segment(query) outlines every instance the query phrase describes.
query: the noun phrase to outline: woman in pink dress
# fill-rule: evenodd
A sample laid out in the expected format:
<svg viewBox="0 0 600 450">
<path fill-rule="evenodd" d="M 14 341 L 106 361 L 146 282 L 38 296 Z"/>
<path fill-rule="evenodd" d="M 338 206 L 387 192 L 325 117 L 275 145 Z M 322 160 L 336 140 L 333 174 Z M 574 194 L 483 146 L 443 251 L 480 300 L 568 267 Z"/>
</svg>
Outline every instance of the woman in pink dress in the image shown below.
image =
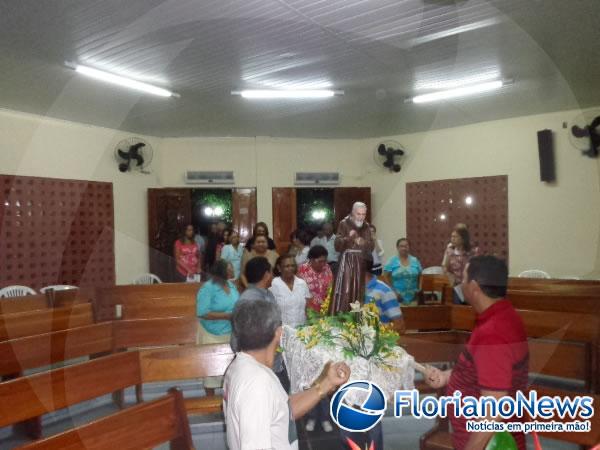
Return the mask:
<svg viewBox="0 0 600 450">
<path fill-rule="evenodd" d="M 183 236 L 174 243 L 174 255 L 176 263 L 175 281 L 180 282 L 185 282 L 189 276 L 192 276 L 201 273 L 201 258 L 199 248 L 194 239 L 194 229 L 192 224 L 186 226 Z"/>
</svg>

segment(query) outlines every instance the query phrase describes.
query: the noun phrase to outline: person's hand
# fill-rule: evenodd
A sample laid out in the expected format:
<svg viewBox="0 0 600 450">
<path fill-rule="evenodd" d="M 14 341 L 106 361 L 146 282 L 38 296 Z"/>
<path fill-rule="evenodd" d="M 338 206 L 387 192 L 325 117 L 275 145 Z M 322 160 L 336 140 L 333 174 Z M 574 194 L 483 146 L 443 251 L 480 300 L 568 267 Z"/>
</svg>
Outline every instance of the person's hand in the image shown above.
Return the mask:
<svg viewBox="0 0 600 450">
<path fill-rule="evenodd" d="M 354 237 L 356 234 L 357 236 L 357 234 L 356 230 L 350 230 L 349 235 L 349 237 Z"/>
<path fill-rule="evenodd" d="M 315 382 L 314 385 L 320 384 L 323 388 L 323 392 L 329 392 L 335 388 L 345 383 L 349 378 L 351 370 L 348 365 L 343 362 L 332 363 L 330 360 L 325 365 L 320 375 Z"/>
<path fill-rule="evenodd" d="M 359 237 L 355 239 L 356 244 L 360 246 L 361 245 L 364 243 L 364 239 L 360 237 Z"/>
<path fill-rule="evenodd" d="M 425 381 L 429 386 L 433 388 L 438 389 L 446 385 L 447 383 L 448 374 L 444 371 L 442 371 L 434 367 L 430 366 L 426 366 Z"/>
</svg>

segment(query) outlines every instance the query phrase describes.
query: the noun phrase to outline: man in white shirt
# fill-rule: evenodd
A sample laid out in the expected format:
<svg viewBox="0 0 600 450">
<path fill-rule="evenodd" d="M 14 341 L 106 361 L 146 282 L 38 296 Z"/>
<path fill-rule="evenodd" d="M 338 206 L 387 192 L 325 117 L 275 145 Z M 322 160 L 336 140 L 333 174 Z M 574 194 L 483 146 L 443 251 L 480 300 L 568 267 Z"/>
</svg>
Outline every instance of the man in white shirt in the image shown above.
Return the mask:
<svg viewBox="0 0 600 450">
<path fill-rule="evenodd" d="M 335 249 L 335 242 L 336 236 L 333 231 L 334 229 L 332 223 L 325 223 L 322 227 L 321 231 L 317 237 L 313 238 L 310 244 L 311 248 L 317 245 L 320 245 L 326 248 L 328 252 L 328 256 L 327 261 L 333 271 L 335 272 L 335 266 L 337 265 L 339 254 Z"/>
<path fill-rule="evenodd" d="M 227 433 L 227 442 L 230 450 L 292 450 L 298 448 L 297 434 L 294 422 L 315 406 L 327 393 L 348 380 L 351 369 L 344 363 L 327 364 L 322 373 L 310 389 L 290 396 L 287 395 L 271 368 L 279 345 L 282 331 L 281 313 L 277 305 L 265 300 L 256 300 L 251 302 L 242 302 L 237 305 L 232 318 L 234 332 L 237 338 L 239 351 L 225 374 L 223 403 Z"/>
</svg>

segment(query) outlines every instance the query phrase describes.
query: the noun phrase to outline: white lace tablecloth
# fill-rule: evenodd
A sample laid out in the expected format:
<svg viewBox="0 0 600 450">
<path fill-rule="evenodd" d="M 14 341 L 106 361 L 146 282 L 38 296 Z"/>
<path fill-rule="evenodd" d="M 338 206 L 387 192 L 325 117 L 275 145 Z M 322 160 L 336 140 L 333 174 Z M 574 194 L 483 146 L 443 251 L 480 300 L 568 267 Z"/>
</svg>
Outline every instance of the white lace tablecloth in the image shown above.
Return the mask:
<svg viewBox="0 0 600 450">
<path fill-rule="evenodd" d="M 384 392 L 388 399 L 392 398 L 394 391 L 400 389 L 414 389 L 414 358 L 401 347 L 395 347 L 394 356 L 386 360 L 391 368 L 379 367 L 363 358 L 345 359 L 340 348 L 329 347 L 319 344 L 307 350 L 305 345 L 296 335 L 296 329 L 285 325 L 282 337 L 283 356 L 291 383 L 291 392 L 296 393 L 308 388 L 320 374 L 324 365 L 329 361 L 337 362 L 344 361 L 351 369 L 350 380 L 368 380 L 377 384 Z M 357 404 L 361 403 L 360 398 L 350 399 Z"/>
</svg>

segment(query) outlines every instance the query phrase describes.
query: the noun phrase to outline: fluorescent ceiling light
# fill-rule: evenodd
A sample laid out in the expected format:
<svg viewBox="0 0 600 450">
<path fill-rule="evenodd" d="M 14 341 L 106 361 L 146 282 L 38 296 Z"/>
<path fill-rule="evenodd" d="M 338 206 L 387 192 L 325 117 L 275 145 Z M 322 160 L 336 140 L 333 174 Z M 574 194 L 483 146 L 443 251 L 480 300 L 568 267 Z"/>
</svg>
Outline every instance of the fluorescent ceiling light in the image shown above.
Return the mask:
<svg viewBox="0 0 600 450">
<path fill-rule="evenodd" d="M 83 74 L 92 78 L 140 91 L 151 94 L 164 97 L 178 96 L 178 95 L 165 89 L 110 73 L 106 72 L 86 66 L 80 65 L 75 65 L 74 68 L 76 72 Z"/>
<path fill-rule="evenodd" d="M 310 99 L 329 98 L 338 95 L 343 95 L 345 91 L 333 90 L 244 90 L 240 91 L 232 91 L 231 95 L 239 95 L 245 98 L 252 99 Z"/>
<path fill-rule="evenodd" d="M 443 78 L 439 75 L 435 76 L 431 75 L 426 75 L 422 76 L 416 81 L 415 88 L 416 91 L 427 91 L 452 89 L 495 80 L 502 78 L 499 70 L 495 69 L 484 72 L 452 79 Z"/>
<path fill-rule="evenodd" d="M 501 80 L 494 81 L 476 84 L 469 86 L 435 92 L 416 96 L 412 100 L 413 103 L 422 103 L 457 98 L 495 90 L 501 88 L 505 83 Z"/>
</svg>

